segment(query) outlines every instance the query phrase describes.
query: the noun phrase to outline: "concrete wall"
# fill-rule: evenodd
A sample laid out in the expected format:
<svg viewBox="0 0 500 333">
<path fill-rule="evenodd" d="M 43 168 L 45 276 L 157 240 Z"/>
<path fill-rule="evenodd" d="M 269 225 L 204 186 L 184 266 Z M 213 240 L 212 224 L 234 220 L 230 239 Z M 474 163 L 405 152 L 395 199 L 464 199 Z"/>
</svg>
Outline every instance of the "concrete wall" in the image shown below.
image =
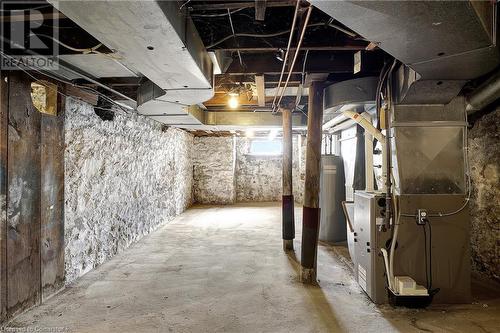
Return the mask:
<svg viewBox="0 0 500 333">
<path fill-rule="evenodd" d="M 235 141 L 233 137 L 197 137 L 194 139 L 193 164 L 194 168 L 193 173 L 194 180 L 193 185 L 193 197 L 195 202 L 210 204 L 229 204 L 234 203 L 236 199 L 235 168 L 235 153 L 234 149 Z"/>
<path fill-rule="evenodd" d="M 473 189 L 470 205 L 471 223 L 471 244 L 473 269 L 495 279 L 500 280 L 500 162 L 500 107 L 497 110 L 480 118 L 469 132 L 469 156 Z"/>
<path fill-rule="evenodd" d="M 250 155 L 249 152 L 251 139 L 239 137 L 197 137 L 195 140 L 193 156 L 194 162 L 194 178 L 193 191 L 195 202 L 205 203 L 229 204 L 237 201 L 241 202 L 250 201 L 281 201 L 281 188 L 282 160 L 281 156 Z M 305 139 L 300 140 L 294 135 L 293 147 L 294 151 L 293 169 L 293 179 L 295 201 L 301 205 L 303 198 L 303 194 L 305 167 Z M 302 144 L 299 150 L 299 140 Z"/>
<path fill-rule="evenodd" d="M 66 106 L 65 135 L 65 257 L 66 282 L 70 282 L 99 265 L 186 209 L 192 202 L 192 193 L 193 165 L 191 156 L 193 144 L 193 135 L 177 129 L 163 130 L 160 124 L 140 116 L 116 113 L 114 121 L 104 121 L 95 114 L 91 106 L 68 98 Z"/>
</svg>

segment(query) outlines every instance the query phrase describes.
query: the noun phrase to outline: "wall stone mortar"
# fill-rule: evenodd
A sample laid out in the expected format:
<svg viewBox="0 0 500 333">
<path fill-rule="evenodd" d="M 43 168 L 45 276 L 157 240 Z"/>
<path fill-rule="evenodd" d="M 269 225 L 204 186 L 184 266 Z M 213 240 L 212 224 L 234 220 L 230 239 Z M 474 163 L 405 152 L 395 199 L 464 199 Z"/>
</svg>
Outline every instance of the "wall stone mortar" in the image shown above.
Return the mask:
<svg viewBox="0 0 500 333">
<path fill-rule="evenodd" d="M 473 192 L 470 204 L 471 226 L 471 236 L 472 266 L 475 271 L 500 281 L 500 107 L 495 111 L 480 118 L 469 132 L 469 157 Z"/>
<path fill-rule="evenodd" d="M 192 201 L 192 189 L 193 169 L 192 156 L 193 136 L 185 131 L 171 128 L 163 130 L 161 124 L 135 114 L 125 114 L 121 111 L 117 111 L 113 121 L 104 121 L 95 114 L 93 107 L 88 104 L 72 99 L 66 99 L 65 135 L 65 260 L 66 282 L 70 283 L 82 275 L 106 261 L 161 225 L 169 221 L 189 207 Z"/>
<path fill-rule="evenodd" d="M 235 176 L 234 137 L 195 137 L 194 142 L 193 160 L 194 168 L 193 174 L 194 178 L 193 187 L 193 197 L 195 202 L 206 204 L 230 204 L 234 203 L 236 199 Z"/>
</svg>

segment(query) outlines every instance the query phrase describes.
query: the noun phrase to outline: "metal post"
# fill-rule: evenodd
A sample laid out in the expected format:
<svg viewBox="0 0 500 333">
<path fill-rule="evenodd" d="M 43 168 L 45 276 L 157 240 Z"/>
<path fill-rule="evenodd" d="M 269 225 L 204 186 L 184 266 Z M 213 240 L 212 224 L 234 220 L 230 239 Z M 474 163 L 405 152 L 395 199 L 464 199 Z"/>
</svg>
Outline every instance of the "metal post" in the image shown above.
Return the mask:
<svg viewBox="0 0 500 333">
<path fill-rule="evenodd" d="M 282 111 L 283 131 L 283 135 L 282 184 L 283 189 L 282 198 L 282 227 L 283 249 L 286 251 L 293 250 L 293 240 L 295 237 L 294 214 L 294 200 L 292 186 L 292 148 L 293 150 L 292 141 L 292 109 L 283 108 Z"/>
<path fill-rule="evenodd" d="M 308 114 L 307 149 L 306 152 L 306 166 L 305 187 L 303 213 L 302 245 L 301 258 L 301 274 L 300 278 L 303 283 L 316 283 L 317 251 L 320 217 L 319 199 L 320 183 L 320 171 L 321 149 L 323 110 L 323 84 L 318 81 L 313 81 L 309 89 Z"/>
</svg>

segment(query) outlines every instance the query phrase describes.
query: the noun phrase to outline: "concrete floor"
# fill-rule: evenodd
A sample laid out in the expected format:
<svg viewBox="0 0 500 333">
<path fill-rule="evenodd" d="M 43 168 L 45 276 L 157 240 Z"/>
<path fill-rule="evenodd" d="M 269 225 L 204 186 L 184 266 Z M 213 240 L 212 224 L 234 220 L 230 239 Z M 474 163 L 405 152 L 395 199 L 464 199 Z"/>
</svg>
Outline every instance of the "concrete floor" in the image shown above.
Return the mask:
<svg viewBox="0 0 500 333">
<path fill-rule="evenodd" d="M 394 309 L 388 306 L 379 307 L 372 304 L 353 279 L 344 247 L 322 244 L 319 250 L 319 286 L 305 286 L 297 281 L 298 259 L 283 253 L 281 242 L 280 206 L 274 204 L 250 204 L 221 207 L 209 206 L 194 207 L 113 259 L 85 276 L 46 303 L 11 321 L 10 327 L 29 327 L 44 332 L 47 327 L 56 327 L 52 332 L 291 332 L 500 332 L 500 297 L 497 290 L 480 288 L 472 304 L 448 306 L 437 305 L 425 310 Z M 299 241 L 295 241 L 296 253 L 300 257 Z M 297 234 L 300 241 L 300 221 L 297 222 Z M 295 215 L 301 220 L 300 208 Z"/>
</svg>

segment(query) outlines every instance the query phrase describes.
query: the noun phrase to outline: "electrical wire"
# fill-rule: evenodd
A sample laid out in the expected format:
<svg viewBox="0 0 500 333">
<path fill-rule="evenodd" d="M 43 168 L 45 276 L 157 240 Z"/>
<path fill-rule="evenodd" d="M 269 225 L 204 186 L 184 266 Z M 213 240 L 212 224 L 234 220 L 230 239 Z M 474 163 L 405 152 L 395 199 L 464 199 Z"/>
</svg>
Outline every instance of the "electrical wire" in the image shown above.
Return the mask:
<svg viewBox="0 0 500 333">
<path fill-rule="evenodd" d="M 281 84 L 285 70 L 288 58 L 291 45 L 294 33 L 299 9 L 300 1 L 301 0 L 297 0 L 293 17 L 291 29 L 289 30 L 290 34 L 285 55 L 283 59 L 283 63 L 282 68 L 278 82 L 277 89 L 276 89 L 272 103 L 272 108 L 274 113 L 275 108 L 275 104 Z"/>
<path fill-rule="evenodd" d="M 308 9 L 305 20 L 304 21 L 304 26 L 301 33 L 294 55 L 294 57 L 290 66 L 288 74 L 287 79 L 283 88 L 279 99 L 277 105 L 279 106 L 282 100 L 282 99 L 287 87 L 297 59 L 304 37 L 306 31 L 308 26 L 308 22 L 312 11 L 312 7 L 311 5 Z M 273 105 L 274 107 L 274 102 Z"/>
<path fill-rule="evenodd" d="M 189 3 L 192 1 L 190 0 L 186 0 L 179 8 L 179 10 L 182 10 L 183 8 L 184 7 Z"/>
<path fill-rule="evenodd" d="M 302 99 L 303 87 L 305 83 L 305 73 L 306 65 L 308 57 L 309 50 L 306 50 L 303 62 L 302 71 L 301 82 L 298 87 L 297 92 L 297 93 L 294 110 L 295 109 L 297 109 L 300 103 L 301 97 Z M 301 110 L 300 110 L 306 117 L 307 119 L 307 114 L 306 114 Z"/>
<path fill-rule="evenodd" d="M 230 10 L 228 8 L 227 10 L 228 16 L 232 33 L 233 38 L 234 36 L 235 43 L 238 48 L 239 44 L 235 35 L 235 31 L 232 19 Z M 237 53 L 239 58 L 240 65 L 244 68 L 243 63 L 241 55 L 241 53 L 238 49 Z"/>
<path fill-rule="evenodd" d="M 432 277 L 432 229 L 430 221 L 429 220 L 427 224 L 429 228 L 429 285 L 428 289 L 430 293 L 431 291 L 433 282 Z"/>
<path fill-rule="evenodd" d="M 380 130 L 381 128 L 380 120 L 381 118 L 380 114 L 381 104 L 381 89 L 382 83 L 385 79 L 385 77 L 386 73 L 389 68 L 389 63 L 385 62 L 380 73 L 379 78 L 376 89 L 376 104 L 377 124 L 377 129 Z"/>
<path fill-rule="evenodd" d="M 241 33 L 238 33 L 234 35 L 235 37 L 245 37 L 262 38 L 266 38 L 275 37 L 289 33 L 293 30 L 297 29 L 295 28 L 267 34 Z M 233 37 L 234 36 L 233 35 L 229 35 L 219 40 L 208 46 L 206 46 L 207 50 L 212 48 Z M 309 28 L 319 26 L 328 26 L 327 24 L 323 23 L 312 23 L 314 24 L 309 24 L 307 27 Z"/>
<path fill-rule="evenodd" d="M 303 64 L 302 70 L 301 83 L 304 84 L 305 84 L 305 75 L 306 65 L 308 57 L 309 49 L 307 49 L 305 54 Z"/>
<path fill-rule="evenodd" d="M 355 33 L 337 25 L 333 23 L 334 19 L 332 18 L 330 18 L 327 25 L 336 29 L 351 37 L 356 38 L 359 36 Z"/>
<path fill-rule="evenodd" d="M 52 36 L 47 35 L 38 33 L 38 34 L 31 33 L 30 36 L 36 36 L 48 38 L 54 41 L 67 49 L 77 52 L 82 52 L 83 54 L 87 54 L 99 51 L 95 51 L 102 46 L 104 44 L 100 43 L 95 46 L 90 48 L 75 48 L 64 43 L 57 39 Z"/>
<path fill-rule="evenodd" d="M 66 78 L 68 80 L 64 80 L 58 77 L 48 74 L 37 69 L 31 66 L 25 65 L 33 71 L 41 75 L 51 78 L 58 81 L 81 89 L 94 92 L 95 93 L 104 99 L 108 100 L 111 103 L 117 106 L 126 113 L 130 113 L 120 104 L 111 99 L 110 97 L 92 88 L 76 84 L 73 83 Z M 45 84 L 38 78 L 33 75 L 16 63 L 12 61 L 12 64 L 36 81 L 47 88 L 54 91 L 59 94 L 65 97 L 71 98 L 75 97 L 69 96 L 50 86 Z M 0 51 L 0 55 L 8 58 L 14 61 L 14 58 L 6 54 L 2 51 Z M 131 110 L 136 111 L 135 108 Z"/>
<path fill-rule="evenodd" d="M 89 48 L 75 48 L 62 42 L 59 40 L 51 36 L 43 34 L 33 34 L 33 33 L 29 35 L 32 36 L 38 36 L 48 38 L 52 40 L 65 48 L 76 52 L 80 52 L 83 54 L 97 54 L 102 55 L 106 57 L 108 57 L 114 60 L 119 60 L 123 58 L 115 54 L 111 54 L 103 53 L 96 50 L 103 46 L 102 42 L 93 47 Z"/>
<path fill-rule="evenodd" d="M 190 14 L 191 17 L 203 17 L 207 18 L 222 17 L 229 15 L 226 11 L 225 13 L 215 14 Z M 243 10 L 247 8 L 240 8 L 232 11 L 230 11 L 230 13 L 231 15 Z"/>
<path fill-rule="evenodd" d="M 427 290 L 430 290 L 429 278 L 428 265 L 427 240 L 427 236 L 426 229 L 425 225 L 422 225 L 422 228 L 424 236 L 424 247 L 425 265 L 426 282 L 426 286 Z"/>
</svg>

